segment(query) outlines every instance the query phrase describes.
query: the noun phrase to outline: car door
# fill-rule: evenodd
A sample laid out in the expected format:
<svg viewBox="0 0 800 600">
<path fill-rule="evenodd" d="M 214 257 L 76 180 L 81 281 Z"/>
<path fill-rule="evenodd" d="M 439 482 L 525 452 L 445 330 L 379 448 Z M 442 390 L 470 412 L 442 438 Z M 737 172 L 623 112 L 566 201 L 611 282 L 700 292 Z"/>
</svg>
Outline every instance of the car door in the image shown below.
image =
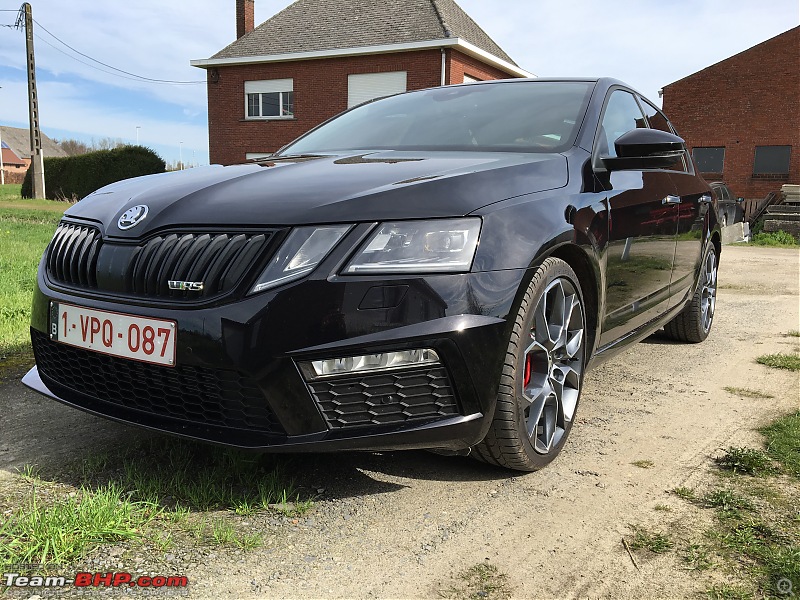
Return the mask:
<svg viewBox="0 0 800 600">
<path fill-rule="evenodd" d="M 621 135 L 635 128 L 647 127 L 647 121 L 634 95 L 623 88 L 613 88 L 608 95 L 595 142 L 594 163 L 597 175 L 606 190 L 609 214 L 609 242 L 606 255 L 605 308 L 600 339 L 601 347 L 610 344 L 657 317 L 667 309 L 678 219 L 678 208 L 673 181 L 669 170 L 627 170 L 604 172 L 599 156 L 616 156 L 614 141 Z"/>
<path fill-rule="evenodd" d="M 670 307 L 687 300 L 697 274 L 702 256 L 704 234 L 708 230 L 707 215 L 711 202 L 711 191 L 707 183 L 695 173 L 693 164 L 686 149 L 681 161 L 669 168 L 670 174 L 679 202 L 675 205 L 678 211 L 675 253 L 670 283 Z M 650 127 L 679 135 L 662 112 L 645 100 L 641 99 L 642 106 L 647 116 Z M 728 189 L 720 185 L 720 191 L 724 194 Z"/>
</svg>

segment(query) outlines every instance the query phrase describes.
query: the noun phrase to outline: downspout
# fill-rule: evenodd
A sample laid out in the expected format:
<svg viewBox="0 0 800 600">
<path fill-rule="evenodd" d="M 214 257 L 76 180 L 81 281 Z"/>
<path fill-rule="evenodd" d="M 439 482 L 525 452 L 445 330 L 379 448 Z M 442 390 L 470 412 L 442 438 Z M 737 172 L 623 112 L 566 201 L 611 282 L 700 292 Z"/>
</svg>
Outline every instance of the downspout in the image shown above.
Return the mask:
<svg viewBox="0 0 800 600">
<path fill-rule="evenodd" d="M 445 87 L 446 83 L 446 53 L 445 48 L 441 48 L 441 81 L 440 85 Z"/>
</svg>

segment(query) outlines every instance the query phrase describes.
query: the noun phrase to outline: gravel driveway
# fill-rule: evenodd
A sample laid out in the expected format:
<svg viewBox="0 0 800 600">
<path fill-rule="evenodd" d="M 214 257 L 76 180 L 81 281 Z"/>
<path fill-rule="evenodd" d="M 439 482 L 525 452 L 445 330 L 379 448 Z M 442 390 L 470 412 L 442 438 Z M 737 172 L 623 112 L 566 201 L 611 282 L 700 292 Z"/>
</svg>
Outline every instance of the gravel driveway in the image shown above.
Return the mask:
<svg viewBox="0 0 800 600">
<path fill-rule="evenodd" d="M 654 336 L 587 375 L 575 429 L 564 452 L 552 465 L 540 472 L 522 475 L 490 468 L 465 458 L 437 456 L 421 452 L 303 456 L 292 460 L 298 484 L 322 491 L 312 510 L 299 519 L 263 519 L 270 543 L 253 551 L 173 550 L 169 557 L 190 580 L 189 596 L 199 598 L 379 597 L 384 598 L 436 597 L 451 584 L 454 575 L 474 565 L 489 562 L 507 575 L 513 597 L 686 597 L 706 589 L 672 554 L 641 561 L 637 571 L 620 542 L 632 523 L 659 526 L 655 504 L 670 505 L 669 519 L 676 522 L 688 508 L 667 491 L 679 486 L 694 486 L 707 477 L 710 459 L 723 446 L 759 443 L 754 428 L 800 405 L 797 373 L 771 370 L 754 362 L 757 355 L 794 350 L 799 340 L 783 335 L 800 327 L 798 250 L 723 247 L 716 320 L 710 338 L 701 345 L 679 345 Z M 37 396 L 13 381 L 0 386 L 0 493 L 16 467 L 29 463 L 48 464 L 103 448 L 122 445 L 144 434 L 66 408 Z M 769 400 L 744 400 L 723 390 L 726 385 L 761 390 L 776 397 Z M 634 466 L 633 461 L 652 461 L 651 469 Z"/>
</svg>

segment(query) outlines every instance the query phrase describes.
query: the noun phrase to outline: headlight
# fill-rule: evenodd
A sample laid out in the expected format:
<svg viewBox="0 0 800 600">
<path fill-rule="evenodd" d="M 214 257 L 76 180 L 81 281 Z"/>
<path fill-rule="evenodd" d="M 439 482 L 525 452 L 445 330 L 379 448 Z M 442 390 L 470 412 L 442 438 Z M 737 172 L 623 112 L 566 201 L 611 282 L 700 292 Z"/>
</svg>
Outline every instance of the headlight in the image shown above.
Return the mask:
<svg viewBox="0 0 800 600">
<path fill-rule="evenodd" d="M 464 218 L 458 219 L 395 222 L 382 223 L 345 269 L 344 273 L 352 274 L 365 273 L 466 272 L 470 270 L 477 246 L 481 225 L 481 218 Z"/>
<path fill-rule="evenodd" d="M 328 254 L 351 227 L 350 225 L 337 225 L 335 226 L 303 227 L 294 229 L 286 239 L 261 275 L 252 289 L 251 293 L 259 292 L 300 278 L 311 272 Z"/>
</svg>

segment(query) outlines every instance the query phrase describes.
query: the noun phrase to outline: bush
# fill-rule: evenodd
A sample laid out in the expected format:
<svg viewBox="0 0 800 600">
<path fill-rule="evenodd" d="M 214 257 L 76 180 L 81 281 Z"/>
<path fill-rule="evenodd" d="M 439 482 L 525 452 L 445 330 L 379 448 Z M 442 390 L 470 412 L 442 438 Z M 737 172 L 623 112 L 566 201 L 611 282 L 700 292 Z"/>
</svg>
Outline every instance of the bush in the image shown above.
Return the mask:
<svg viewBox="0 0 800 600">
<path fill-rule="evenodd" d="M 148 174 L 161 173 L 165 171 L 165 162 L 153 150 L 140 146 L 124 146 L 108 150 L 103 150 L 75 156 L 44 158 L 46 196 L 50 199 L 80 199 L 106 185 L 125 179 Z M 22 186 L 21 195 L 25 198 L 32 198 L 32 167 L 29 167 Z"/>
<path fill-rule="evenodd" d="M 760 246 L 766 246 L 789 247 L 797 245 L 797 242 L 794 237 L 789 233 L 780 230 L 776 232 L 764 233 L 765 232 L 755 234 L 752 239 L 752 244 Z"/>
</svg>

